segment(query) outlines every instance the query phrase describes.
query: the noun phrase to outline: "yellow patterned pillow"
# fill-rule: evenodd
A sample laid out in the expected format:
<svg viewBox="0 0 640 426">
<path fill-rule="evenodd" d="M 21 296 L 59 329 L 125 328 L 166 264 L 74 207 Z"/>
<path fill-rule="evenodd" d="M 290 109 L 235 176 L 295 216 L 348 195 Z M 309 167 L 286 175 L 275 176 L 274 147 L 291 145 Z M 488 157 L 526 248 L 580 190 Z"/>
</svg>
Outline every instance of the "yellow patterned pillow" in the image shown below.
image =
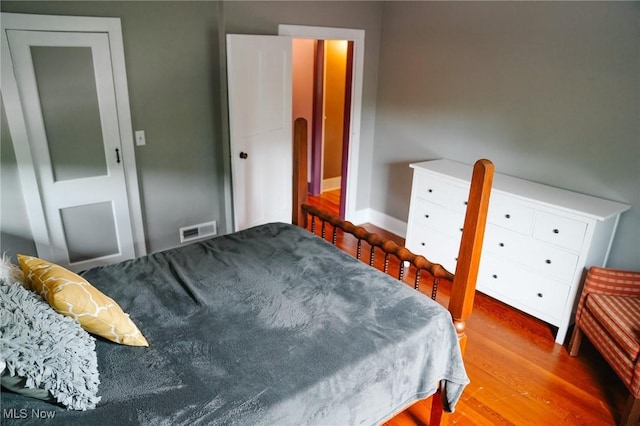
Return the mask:
<svg viewBox="0 0 640 426">
<path fill-rule="evenodd" d="M 39 294 L 59 313 L 75 319 L 87 331 L 118 343 L 134 346 L 149 346 L 145 338 L 127 314 L 125 314 L 117 303 L 102 293 L 78 275 L 60 266 L 35 257 L 17 255 L 19 262 L 25 277 L 25 286 Z"/>
</svg>

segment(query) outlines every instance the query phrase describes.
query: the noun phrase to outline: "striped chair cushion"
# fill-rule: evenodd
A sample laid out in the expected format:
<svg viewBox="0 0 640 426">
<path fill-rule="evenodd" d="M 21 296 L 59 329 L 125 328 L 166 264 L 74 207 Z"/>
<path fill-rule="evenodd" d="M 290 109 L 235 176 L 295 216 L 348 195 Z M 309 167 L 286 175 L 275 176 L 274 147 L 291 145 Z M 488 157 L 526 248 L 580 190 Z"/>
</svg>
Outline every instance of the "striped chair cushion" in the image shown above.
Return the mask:
<svg viewBox="0 0 640 426">
<path fill-rule="evenodd" d="M 625 357 L 635 362 L 638 358 L 640 351 L 640 297 L 619 296 L 599 294 L 592 293 L 586 298 L 585 303 L 587 309 L 593 316 L 607 331 L 625 353 Z"/>
<path fill-rule="evenodd" d="M 585 309 L 582 319 L 581 329 L 597 349 L 602 356 L 624 383 L 627 387 L 636 397 L 640 397 L 640 389 L 636 380 L 634 384 L 635 373 L 634 371 L 635 363 L 629 359 L 619 345 L 614 342 L 612 338 L 595 318 L 589 310 Z"/>
</svg>

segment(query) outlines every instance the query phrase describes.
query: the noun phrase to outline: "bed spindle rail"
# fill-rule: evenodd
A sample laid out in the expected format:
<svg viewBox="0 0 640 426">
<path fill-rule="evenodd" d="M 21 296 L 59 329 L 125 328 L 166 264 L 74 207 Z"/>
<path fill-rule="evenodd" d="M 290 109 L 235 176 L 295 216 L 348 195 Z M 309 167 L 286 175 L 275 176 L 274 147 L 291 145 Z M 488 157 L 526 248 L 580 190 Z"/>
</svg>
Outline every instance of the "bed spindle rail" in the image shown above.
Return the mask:
<svg viewBox="0 0 640 426">
<path fill-rule="evenodd" d="M 362 260 L 363 242 L 369 246 L 369 265 L 376 267 L 376 254 L 383 253 L 382 264 L 379 269 L 385 273 L 390 274 L 391 265 L 396 263 L 391 261 L 393 256 L 398 262 L 396 279 L 404 282 L 405 278 L 411 274 L 406 273 L 412 269 L 415 271 L 413 286 L 418 291 L 425 275 L 423 271 L 427 271 L 427 276 L 432 277 L 430 297 L 436 301 L 438 282 L 440 278 L 453 282 L 454 276 L 441 265 L 431 262 L 424 257 L 416 254 L 390 240 L 385 240 L 377 234 L 370 232 L 364 228 L 330 214 L 312 205 L 302 204 L 303 217 L 310 218 L 310 231 L 315 234 L 318 226 L 316 222 L 320 220 L 320 236 L 336 246 L 340 230 L 343 234 L 342 239 L 346 233 L 352 235 L 356 240 L 355 258 Z M 327 226 L 331 228 L 331 239 L 328 238 Z"/>
</svg>

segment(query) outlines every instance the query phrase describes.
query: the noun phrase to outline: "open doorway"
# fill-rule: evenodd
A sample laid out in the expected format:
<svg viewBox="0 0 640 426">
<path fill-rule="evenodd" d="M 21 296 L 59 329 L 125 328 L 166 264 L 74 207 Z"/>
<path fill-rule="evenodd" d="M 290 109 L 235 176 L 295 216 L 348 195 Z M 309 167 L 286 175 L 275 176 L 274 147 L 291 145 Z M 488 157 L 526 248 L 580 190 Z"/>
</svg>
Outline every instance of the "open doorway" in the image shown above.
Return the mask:
<svg viewBox="0 0 640 426">
<path fill-rule="evenodd" d="M 353 63 L 353 41 L 345 40 L 335 40 L 293 39 L 292 59 L 293 63 L 293 117 L 305 117 L 309 124 L 308 144 L 310 148 L 308 161 L 309 167 L 309 191 L 310 195 L 326 197 L 337 202 L 340 216 L 344 218 L 348 167 Z"/>
<path fill-rule="evenodd" d="M 361 111 L 364 61 L 364 30 L 324 27 L 314 27 L 291 25 L 279 25 L 279 35 L 289 36 L 293 39 L 302 39 L 313 45 L 319 40 L 346 40 L 350 59 L 347 67 L 350 71 L 346 73 L 347 83 L 351 88 L 345 91 L 351 95 L 345 97 L 345 112 L 349 115 L 345 121 L 343 129 L 344 137 L 349 142 L 342 146 L 343 153 L 341 160 L 342 169 L 340 175 L 340 208 L 342 217 L 355 223 L 360 219 L 355 207 L 357 190 Z M 313 101 L 305 102 L 296 105 L 294 99 L 293 112 L 293 117 L 304 117 L 310 124 L 313 120 Z M 294 69 L 302 63 L 302 67 L 307 69 L 307 75 L 313 75 L 314 66 L 318 66 L 314 52 L 307 55 L 307 60 L 296 62 L 294 58 Z M 313 99 L 315 84 L 304 84 L 308 99 Z M 308 134 L 309 152 L 309 164 L 313 165 L 311 158 L 313 131 Z M 294 77 L 293 88 L 294 93 L 299 90 Z M 295 109 L 300 105 L 305 105 L 299 110 Z M 312 48 L 306 51 L 316 52 Z M 309 182 L 313 182 L 309 174 Z"/>
</svg>

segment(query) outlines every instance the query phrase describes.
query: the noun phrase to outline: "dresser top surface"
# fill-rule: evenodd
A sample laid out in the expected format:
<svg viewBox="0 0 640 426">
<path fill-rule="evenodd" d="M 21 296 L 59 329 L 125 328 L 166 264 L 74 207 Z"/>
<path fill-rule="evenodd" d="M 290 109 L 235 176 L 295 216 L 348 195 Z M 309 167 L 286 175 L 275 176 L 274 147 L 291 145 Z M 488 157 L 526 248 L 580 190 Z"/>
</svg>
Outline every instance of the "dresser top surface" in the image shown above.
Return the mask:
<svg viewBox="0 0 640 426">
<path fill-rule="evenodd" d="M 548 205 L 591 217 L 601 221 L 630 209 L 629 205 L 571 191 L 502 174 L 496 172 L 494 175 L 492 189 L 496 191 L 506 193 L 516 197 Z M 472 174 L 472 166 L 462 163 L 444 159 L 419 162 L 410 164 L 413 169 L 440 174 L 468 183 Z"/>
</svg>

